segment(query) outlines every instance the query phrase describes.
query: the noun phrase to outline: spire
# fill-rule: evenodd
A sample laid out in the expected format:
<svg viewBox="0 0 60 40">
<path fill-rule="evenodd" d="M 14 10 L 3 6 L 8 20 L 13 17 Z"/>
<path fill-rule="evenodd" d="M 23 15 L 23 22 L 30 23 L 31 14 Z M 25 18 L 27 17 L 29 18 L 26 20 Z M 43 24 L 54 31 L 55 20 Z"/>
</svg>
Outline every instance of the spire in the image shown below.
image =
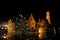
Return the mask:
<svg viewBox="0 0 60 40">
<path fill-rule="evenodd" d="M 32 14 L 31 14 L 28 20 L 28 26 L 31 27 L 35 27 L 36 23 L 34 18 Z"/>
<path fill-rule="evenodd" d="M 50 12 L 48 10 L 46 13 L 46 19 L 48 20 L 49 24 L 51 24 L 50 17 Z"/>
</svg>

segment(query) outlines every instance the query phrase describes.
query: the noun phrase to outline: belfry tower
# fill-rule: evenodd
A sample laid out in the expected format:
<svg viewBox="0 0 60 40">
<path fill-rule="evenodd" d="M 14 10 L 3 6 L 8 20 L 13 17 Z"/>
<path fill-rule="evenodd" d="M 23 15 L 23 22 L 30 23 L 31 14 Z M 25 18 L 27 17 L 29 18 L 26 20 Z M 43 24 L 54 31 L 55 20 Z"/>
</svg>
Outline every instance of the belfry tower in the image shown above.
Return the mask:
<svg viewBox="0 0 60 40">
<path fill-rule="evenodd" d="M 46 19 L 48 20 L 49 24 L 51 24 L 50 17 L 50 12 L 48 10 L 46 13 Z"/>
</svg>

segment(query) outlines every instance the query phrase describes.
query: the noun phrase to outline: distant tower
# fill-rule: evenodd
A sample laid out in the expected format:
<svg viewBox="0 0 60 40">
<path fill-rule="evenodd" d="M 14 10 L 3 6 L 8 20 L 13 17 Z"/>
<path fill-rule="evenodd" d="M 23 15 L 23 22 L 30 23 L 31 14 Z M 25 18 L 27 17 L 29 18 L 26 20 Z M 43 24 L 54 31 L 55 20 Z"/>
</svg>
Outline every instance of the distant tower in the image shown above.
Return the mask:
<svg viewBox="0 0 60 40">
<path fill-rule="evenodd" d="M 30 28 L 34 28 L 36 25 L 36 23 L 32 14 L 31 14 L 28 20 L 28 25 Z"/>
<path fill-rule="evenodd" d="M 48 20 L 49 24 L 51 24 L 50 17 L 50 12 L 48 10 L 46 13 L 46 19 Z"/>
</svg>

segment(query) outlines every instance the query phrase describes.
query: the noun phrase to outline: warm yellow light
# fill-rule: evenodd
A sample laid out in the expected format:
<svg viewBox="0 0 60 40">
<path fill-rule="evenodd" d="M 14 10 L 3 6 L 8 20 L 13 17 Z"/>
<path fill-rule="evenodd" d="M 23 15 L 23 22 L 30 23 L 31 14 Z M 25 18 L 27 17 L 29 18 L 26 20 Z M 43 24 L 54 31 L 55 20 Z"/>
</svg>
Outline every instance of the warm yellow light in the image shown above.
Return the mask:
<svg viewBox="0 0 60 40">
<path fill-rule="evenodd" d="M 28 26 L 31 28 L 36 26 L 36 23 L 34 18 L 32 14 L 31 14 L 28 20 Z"/>
<path fill-rule="evenodd" d="M 40 33 L 39 36 L 40 37 L 41 37 Z"/>
<path fill-rule="evenodd" d="M 39 32 L 40 34 L 40 29 Z"/>
<path fill-rule="evenodd" d="M 49 24 L 51 24 L 50 19 L 50 12 L 48 10 L 46 13 L 46 19 L 48 20 Z"/>
<path fill-rule="evenodd" d="M 39 34 L 39 38 L 42 39 L 43 38 L 43 34 Z"/>
<path fill-rule="evenodd" d="M 11 19 L 8 21 L 8 39 L 12 39 L 10 38 L 12 37 L 14 33 L 13 34 L 14 29 L 14 25 Z"/>
<path fill-rule="evenodd" d="M 14 34 L 15 32 L 14 27 L 15 24 L 13 23 L 11 19 L 9 20 L 7 21 L 9 22 L 2 22 L 2 26 L 7 27 L 8 28 L 4 28 L 7 29 L 8 33 L 7 32 L 7 36 L 2 36 L 3 38 L 7 38 L 7 40 L 11 39 L 11 38 Z M 2 28 L 3 30 L 3 27 Z M 14 33 L 13 32 L 14 30 Z M 4 33 L 4 35 L 5 35 L 5 34 Z"/>
<path fill-rule="evenodd" d="M 40 27 L 38 31 L 39 33 L 39 35 L 38 35 L 41 40 L 44 36 L 44 28 L 42 27 Z"/>
<path fill-rule="evenodd" d="M 44 33 L 44 28 L 42 27 L 39 28 L 39 33 Z"/>
</svg>

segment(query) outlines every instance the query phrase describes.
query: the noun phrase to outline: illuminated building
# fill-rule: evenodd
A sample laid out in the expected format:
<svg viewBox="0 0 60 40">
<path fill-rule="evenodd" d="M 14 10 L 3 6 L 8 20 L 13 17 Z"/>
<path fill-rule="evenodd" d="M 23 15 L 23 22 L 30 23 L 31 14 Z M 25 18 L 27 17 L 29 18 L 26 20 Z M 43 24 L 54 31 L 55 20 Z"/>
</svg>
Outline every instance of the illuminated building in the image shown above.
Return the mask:
<svg viewBox="0 0 60 40">
<path fill-rule="evenodd" d="M 37 23 L 38 27 L 38 31 L 39 35 L 38 35 L 40 39 L 44 39 L 46 36 L 46 30 L 48 25 L 45 19 L 39 19 L 39 21 Z"/>
<path fill-rule="evenodd" d="M 2 22 L 0 29 L 0 40 L 3 39 L 7 39 L 7 35 L 8 31 L 6 30 L 8 30 L 8 26 L 7 26 L 6 22 Z"/>
<path fill-rule="evenodd" d="M 8 40 L 12 40 L 11 39 L 14 33 L 12 32 L 16 30 L 14 30 L 14 25 L 11 19 L 7 21 L 9 22 L 7 23 L 8 25 Z"/>
<path fill-rule="evenodd" d="M 2 26 L 4 26 L 6 30 L 6 26 L 7 28 L 7 40 L 11 40 L 13 35 L 14 35 L 15 31 L 14 28 L 15 24 L 16 23 L 12 22 L 11 18 L 10 20 L 7 21 L 9 22 L 2 22 Z M 6 38 L 6 36 L 3 37 Z M 2 28 L 3 30 L 3 27 Z"/>
<path fill-rule="evenodd" d="M 46 12 L 46 19 L 41 19 L 39 18 L 38 20 L 40 20 L 37 22 L 35 20 L 32 14 L 30 15 L 29 19 L 27 21 L 26 18 L 23 15 L 19 14 L 19 17 L 16 18 L 15 23 L 14 22 L 12 22 L 11 18 L 10 20 L 8 20 L 8 22 L 2 22 L 2 25 L 8 25 L 8 40 L 11 40 L 13 36 L 16 33 L 17 36 L 22 35 L 22 34 L 25 35 L 26 32 L 26 36 L 29 33 L 29 34 L 33 34 L 35 35 L 38 34 L 39 37 L 40 39 L 46 38 L 46 30 L 47 30 L 48 24 L 46 21 L 47 20 L 49 22 L 49 24 L 51 24 L 51 22 L 50 22 L 50 14 L 49 11 Z M 38 31 L 36 32 L 37 29 Z M 28 32 L 28 30 L 30 31 Z M 38 25 L 36 26 L 36 25 Z M 14 28 L 14 27 L 16 27 Z M 54 30 L 55 31 L 55 29 Z M 22 32 L 24 32 L 22 33 Z M 37 33 L 35 34 L 35 33 Z M 14 30 L 15 29 L 15 30 Z M 32 29 L 32 30 L 31 29 Z"/>
<path fill-rule="evenodd" d="M 35 28 L 36 24 L 35 20 L 32 14 L 31 14 L 28 20 L 28 26 L 31 28 Z"/>
</svg>

